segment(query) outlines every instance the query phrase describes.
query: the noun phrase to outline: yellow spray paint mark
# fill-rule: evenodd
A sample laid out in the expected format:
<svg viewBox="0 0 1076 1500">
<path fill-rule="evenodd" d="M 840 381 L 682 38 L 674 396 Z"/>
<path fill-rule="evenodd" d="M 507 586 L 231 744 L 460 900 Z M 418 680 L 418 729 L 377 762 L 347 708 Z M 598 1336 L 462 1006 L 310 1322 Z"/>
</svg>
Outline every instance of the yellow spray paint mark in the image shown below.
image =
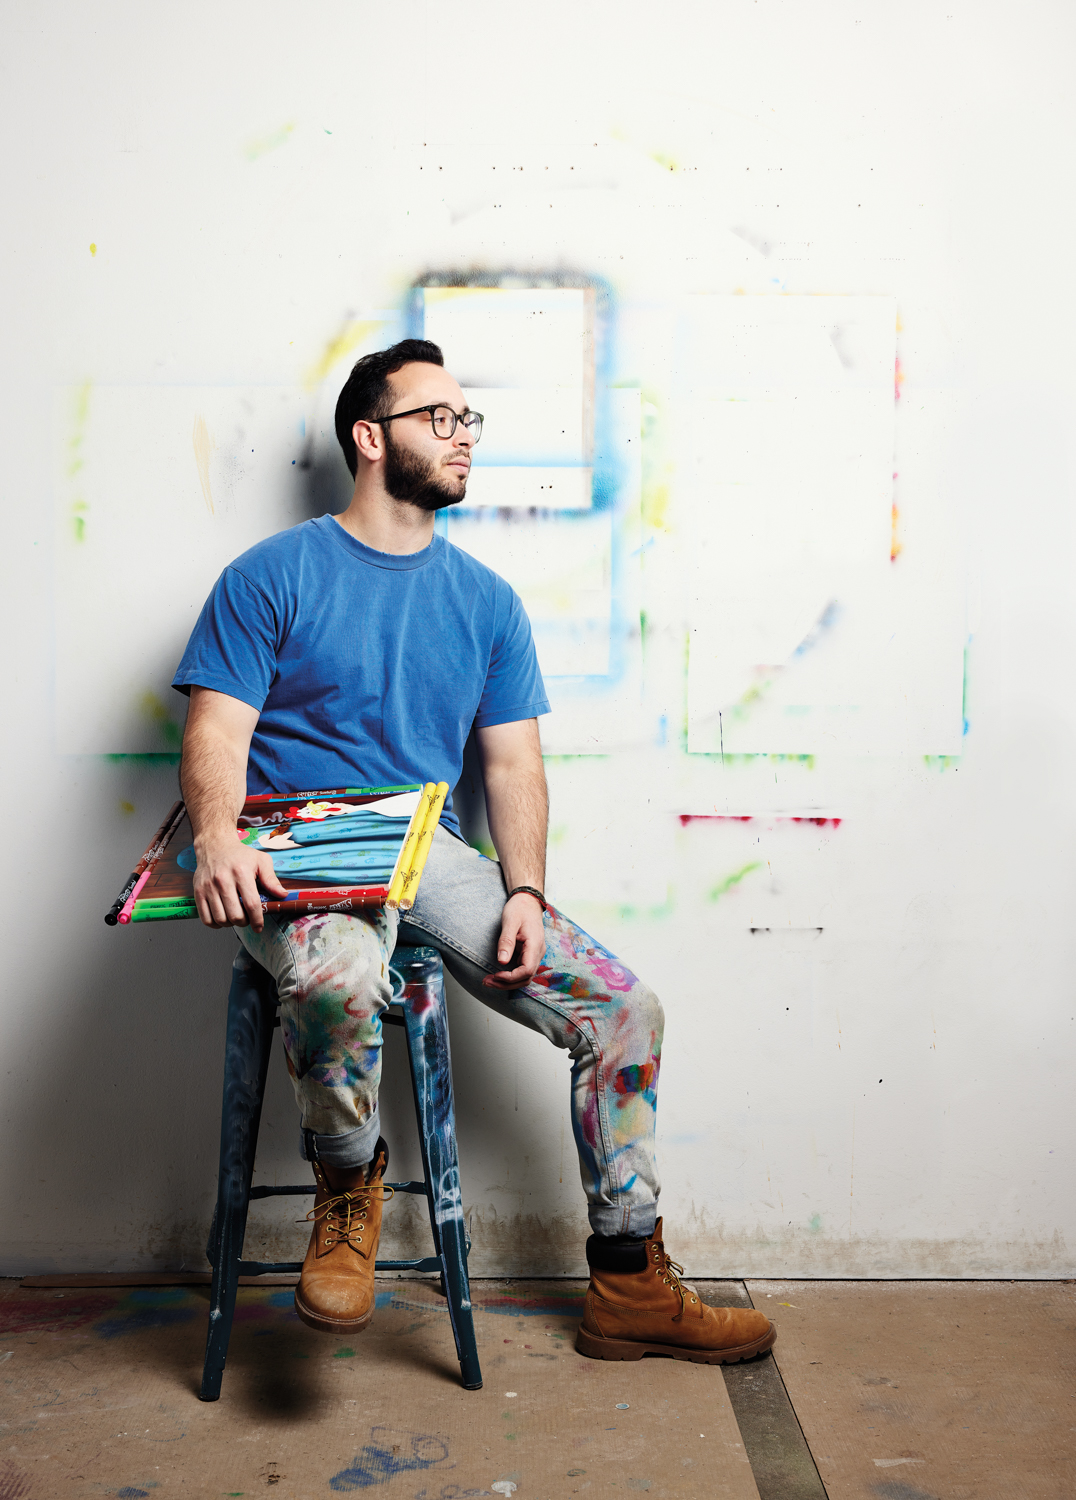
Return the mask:
<svg viewBox="0 0 1076 1500">
<path fill-rule="evenodd" d="M 72 411 L 73 421 L 72 432 L 67 444 L 66 475 L 72 479 L 84 466 L 82 448 L 90 407 L 91 382 L 87 380 L 76 390 Z M 86 516 L 90 507 L 81 495 L 76 493 L 70 505 L 69 515 L 74 541 L 82 544 L 86 535 Z"/>
<path fill-rule="evenodd" d="M 900 509 L 894 500 L 891 507 L 891 528 L 890 561 L 894 563 L 904 549 L 899 536 Z"/>
<path fill-rule="evenodd" d="M 120 799 L 119 804 L 120 810 L 126 815 L 132 815 L 135 811 L 135 805 L 129 801 L 124 799 Z"/>
<path fill-rule="evenodd" d="M 91 242 L 89 247 L 91 256 L 96 256 L 97 250 L 96 242 Z"/>
<path fill-rule="evenodd" d="M 657 484 L 644 489 L 641 502 L 643 523 L 655 531 L 668 529 L 668 512 L 670 500 L 669 487 L 664 484 Z"/>
<path fill-rule="evenodd" d="M 85 432 L 85 428 L 89 413 L 91 382 L 86 380 L 75 394 L 73 409 L 73 431 L 68 443 L 68 457 L 66 469 L 67 476 L 72 477 L 84 465 L 80 452 Z"/>
<path fill-rule="evenodd" d="M 244 155 L 248 161 L 252 161 L 287 143 L 296 125 L 292 120 L 268 135 L 249 142 L 244 149 Z"/>
<path fill-rule="evenodd" d="M 378 320 L 357 320 L 346 323 L 339 333 L 327 343 L 321 355 L 308 369 L 305 376 L 306 389 L 313 389 L 325 379 L 337 362 L 353 351 L 383 325 Z"/>
<path fill-rule="evenodd" d="M 179 749 L 182 743 L 182 729 L 170 715 L 166 706 L 153 691 L 145 691 L 138 702 L 144 714 L 159 726 L 163 738 L 170 748 Z"/>
<path fill-rule="evenodd" d="M 210 486 L 209 465 L 210 454 L 214 446 L 204 419 L 200 414 L 195 420 L 193 430 L 193 449 L 201 487 L 210 514 L 216 514 Z"/>
</svg>

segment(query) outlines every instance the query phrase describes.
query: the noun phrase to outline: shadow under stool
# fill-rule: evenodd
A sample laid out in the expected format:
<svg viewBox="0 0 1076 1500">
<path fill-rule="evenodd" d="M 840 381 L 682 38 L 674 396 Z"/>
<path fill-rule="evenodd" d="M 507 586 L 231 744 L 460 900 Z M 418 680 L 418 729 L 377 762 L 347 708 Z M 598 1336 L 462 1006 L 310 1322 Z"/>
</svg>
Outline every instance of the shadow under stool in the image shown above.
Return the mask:
<svg viewBox="0 0 1076 1500">
<path fill-rule="evenodd" d="M 468 1241 L 463 1218 L 456 1143 L 448 1029 L 441 958 L 433 948 L 399 946 L 390 963 L 393 1001 L 381 1021 L 404 1029 L 412 1079 L 424 1180 L 386 1184 L 401 1192 L 426 1195 L 435 1253 L 419 1260 L 377 1260 L 377 1270 L 439 1271 L 450 1315 L 464 1388 L 477 1391 L 482 1381 L 473 1325 L 467 1269 Z M 251 1187 L 263 1098 L 274 1028 L 278 1027 L 276 982 L 242 949 L 234 962 L 228 1008 L 217 1203 L 206 1253 L 213 1269 L 208 1336 L 200 1397 L 206 1401 L 219 1399 L 240 1276 L 300 1271 L 302 1262 L 255 1262 L 241 1259 L 250 1200 L 279 1195 L 314 1195 L 315 1186 Z"/>
</svg>

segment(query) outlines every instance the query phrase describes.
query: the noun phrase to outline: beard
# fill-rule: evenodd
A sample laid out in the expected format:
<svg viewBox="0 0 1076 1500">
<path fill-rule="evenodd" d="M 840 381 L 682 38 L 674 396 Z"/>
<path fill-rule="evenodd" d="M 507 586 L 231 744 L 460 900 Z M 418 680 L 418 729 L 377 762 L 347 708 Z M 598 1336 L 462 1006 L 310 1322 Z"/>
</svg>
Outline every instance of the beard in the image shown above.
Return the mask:
<svg viewBox="0 0 1076 1500">
<path fill-rule="evenodd" d="M 384 427 L 386 451 L 384 481 L 387 492 L 396 500 L 407 502 L 427 511 L 432 512 L 461 502 L 465 494 L 466 484 L 457 492 L 451 478 L 440 474 L 440 466 L 432 460 L 397 445 L 391 436 L 390 427 Z"/>
</svg>

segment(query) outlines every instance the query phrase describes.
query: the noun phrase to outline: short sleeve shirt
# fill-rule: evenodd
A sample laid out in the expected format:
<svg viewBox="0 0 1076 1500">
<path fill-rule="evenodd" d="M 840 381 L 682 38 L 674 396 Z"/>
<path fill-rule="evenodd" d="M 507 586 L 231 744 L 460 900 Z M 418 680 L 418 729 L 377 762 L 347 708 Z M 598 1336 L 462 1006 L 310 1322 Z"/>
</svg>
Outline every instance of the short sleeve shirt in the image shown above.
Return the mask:
<svg viewBox="0 0 1076 1500">
<path fill-rule="evenodd" d="M 471 729 L 531 718 L 550 711 L 525 610 L 512 588 L 489 568 L 437 535 L 422 552 L 406 555 L 380 553 L 355 539 L 331 516 L 321 516 L 259 543 L 223 571 L 202 611 L 172 683 L 182 693 L 200 685 L 235 697 L 260 711 L 248 762 L 247 794 L 444 781 L 454 788 L 461 774 L 464 745 Z M 441 821 L 449 831 L 460 832 L 449 798 Z"/>
</svg>

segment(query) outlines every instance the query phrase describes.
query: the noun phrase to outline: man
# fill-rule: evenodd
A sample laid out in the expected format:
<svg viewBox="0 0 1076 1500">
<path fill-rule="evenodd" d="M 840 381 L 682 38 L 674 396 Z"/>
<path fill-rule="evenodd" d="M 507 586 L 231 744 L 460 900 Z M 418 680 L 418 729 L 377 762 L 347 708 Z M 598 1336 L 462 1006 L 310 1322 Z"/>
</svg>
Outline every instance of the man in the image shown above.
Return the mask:
<svg viewBox="0 0 1076 1500">
<path fill-rule="evenodd" d="M 191 696 L 180 774 L 198 855 L 193 892 L 206 926 L 236 926 L 245 949 L 277 979 L 284 1046 L 302 1120 L 303 1154 L 311 1161 L 317 1185 L 312 1236 L 296 1295 L 296 1312 L 312 1327 L 350 1336 L 370 1322 L 387 1150 L 378 1130 L 381 1016 L 390 999 L 388 966 L 396 941 L 434 946 L 462 988 L 493 1009 L 540 1032 L 571 1054 L 573 1123 L 592 1230 L 586 1249 L 592 1276 L 577 1348 L 593 1357 L 637 1359 L 650 1350 L 711 1363 L 744 1358 L 771 1347 L 773 1327 L 759 1312 L 705 1308 L 664 1250 L 657 1213 L 654 1120 L 663 1018 L 656 996 L 610 953 L 543 899 L 548 800 L 536 717 L 549 711 L 525 613 L 517 596 L 498 575 L 434 534 L 434 511 L 462 500 L 482 423 L 428 341 L 408 340 L 357 362 L 338 400 L 335 428 L 356 485 L 347 511 L 314 519 L 260 543 L 225 570 L 203 610 L 173 684 Z M 238 842 L 235 823 L 247 794 L 460 779 L 464 746 L 473 724 L 481 759 L 490 830 L 499 863 L 469 848 L 447 801 L 413 909 L 314 914 L 289 921 L 264 913 L 258 888 L 283 896 L 269 857 Z"/>
</svg>

